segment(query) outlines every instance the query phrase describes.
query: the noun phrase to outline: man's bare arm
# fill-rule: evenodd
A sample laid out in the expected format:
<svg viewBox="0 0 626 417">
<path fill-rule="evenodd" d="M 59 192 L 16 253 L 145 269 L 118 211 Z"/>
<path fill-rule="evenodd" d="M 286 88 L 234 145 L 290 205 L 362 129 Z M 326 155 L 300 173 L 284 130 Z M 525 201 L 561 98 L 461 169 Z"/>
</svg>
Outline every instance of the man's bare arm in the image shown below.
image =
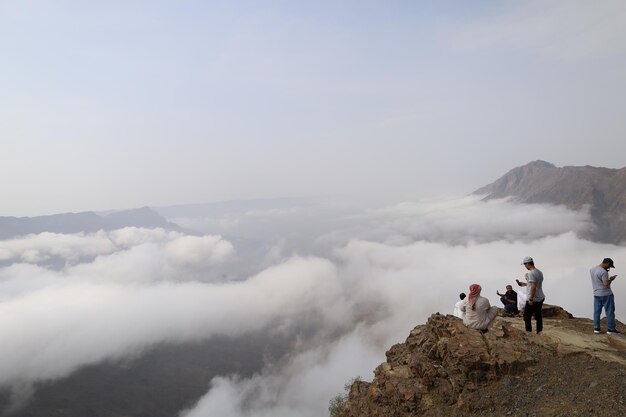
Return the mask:
<svg viewBox="0 0 626 417">
<path fill-rule="evenodd" d="M 616 279 L 617 275 L 615 275 L 608 278 L 610 279 L 607 280 L 603 280 L 602 282 L 605 287 L 610 287 L 611 283 Z"/>
</svg>

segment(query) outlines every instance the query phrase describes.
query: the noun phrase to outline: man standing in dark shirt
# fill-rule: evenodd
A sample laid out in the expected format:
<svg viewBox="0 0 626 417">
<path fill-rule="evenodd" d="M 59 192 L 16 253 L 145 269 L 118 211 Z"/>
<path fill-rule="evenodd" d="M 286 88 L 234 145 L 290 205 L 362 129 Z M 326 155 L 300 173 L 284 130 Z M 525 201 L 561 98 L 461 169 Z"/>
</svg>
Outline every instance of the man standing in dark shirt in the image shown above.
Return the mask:
<svg viewBox="0 0 626 417">
<path fill-rule="evenodd" d="M 506 293 L 502 294 L 497 290 L 497 295 L 501 297 L 500 299 L 504 306 L 505 312 L 511 315 L 515 315 L 519 313 L 517 305 L 517 293 L 513 290 L 511 285 L 506 285 Z"/>
</svg>

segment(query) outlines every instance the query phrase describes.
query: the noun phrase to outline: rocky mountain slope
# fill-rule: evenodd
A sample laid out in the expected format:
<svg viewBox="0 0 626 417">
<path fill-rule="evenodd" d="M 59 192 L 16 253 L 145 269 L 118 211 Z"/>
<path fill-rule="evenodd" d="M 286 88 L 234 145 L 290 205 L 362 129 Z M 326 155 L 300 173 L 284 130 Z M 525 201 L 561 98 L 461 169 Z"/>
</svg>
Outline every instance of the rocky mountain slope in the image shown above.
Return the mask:
<svg viewBox="0 0 626 417">
<path fill-rule="evenodd" d="M 474 194 L 485 195 L 485 199 L 512 197 L 517 201 L 525 203 L 544 203 L 564 205 L 573 210 L 589 209 L 596 227 L 585 236 L 597 241 L 618 244 L 626 241 L 626 168 L 614 169 L 586 166 L 579 167 L 573 166 L 557 167 L 550 163 L 542 161 L 536 161 L 513 169 L 496 181 L 475 191 Z"/>
<path fill-rule="evenodd" d="M 544 331 L 540 335 L 525 332 L 522 318 L 498 317 L 487 333 L 466 328 L 460 319 L 449 315 L 433 314 L 425 324 L 414 328 L 405 342 L 393 346 L 386 354 L 387 360 L 375 369 L 373 382 L 354 381 L 339 417 L 397 417 L 420 416 L 430 417 L 501 416 L 626 416 L 626 336 L 620 335 L 594 334 L 591 320 L 575 318 L 558 306 L 545 306 Z M 625 331 L 623 324 L 618 323 L 618 329 Z"/>
</svg>

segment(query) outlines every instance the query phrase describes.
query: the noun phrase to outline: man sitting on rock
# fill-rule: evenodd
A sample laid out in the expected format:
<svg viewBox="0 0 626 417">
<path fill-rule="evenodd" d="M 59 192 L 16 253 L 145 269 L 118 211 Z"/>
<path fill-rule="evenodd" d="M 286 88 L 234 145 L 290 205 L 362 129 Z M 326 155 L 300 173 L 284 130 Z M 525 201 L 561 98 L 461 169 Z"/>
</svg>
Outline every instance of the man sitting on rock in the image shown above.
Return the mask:
<svg viewBox="0 0 626 417">
<path fill-rule="evenodd" d="M 498 314 L 498 308 L 495 306 L 491 306 L 489 301 L 487 298 L 480 296 L 481 288 L 479 284 L 473 284 L 469 287 L 470 291 L 468 296 L 464 301 L 461 310 L 465 312 L 465 316 L 463 322 L 467 327 L 483 331 L 487 331 L 488 327 Z"/>
<path fill-rule="evenodd" d="M 504 306 L 505 314 L 509 316 L 516 316 L 519 312 L 517 304 L 517 293 L 513 290 L 511 285 L 506 285 L 506 291 L 503 295 L 497 290 L 497 295 L 501 297 L 500 299 Z"/>
</svg>

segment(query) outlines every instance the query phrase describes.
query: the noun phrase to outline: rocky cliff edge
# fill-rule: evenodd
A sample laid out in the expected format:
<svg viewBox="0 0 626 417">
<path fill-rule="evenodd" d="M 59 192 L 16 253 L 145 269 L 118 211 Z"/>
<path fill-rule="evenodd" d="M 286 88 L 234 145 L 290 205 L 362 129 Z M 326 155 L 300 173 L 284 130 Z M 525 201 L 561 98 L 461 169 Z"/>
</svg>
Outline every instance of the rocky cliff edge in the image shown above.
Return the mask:
<svg viewBox="0 0 626 417">
<path fill-rule="evenodd" d="M 620 335 L 594 334 L 592 320 L 576 318 L 560 307 L 545 305 L 544 310 L 544 330 L 540 335 L 525 332 L 522 318 L 498 317 L 486 333 L 466 328 L 459 319 L 450 315 L 433 314 L 425 324 L 414 328 L 404 343 L 394 345 L 386 354 L 387 360 L 375 369 L 373 382 L 355 381 L 351 387 L 340 417 L 470 416 L 626 416 L 626 336 Z M 618 322 L 618 329 L 624 331 L 624 325 Z"/>
</svg>

